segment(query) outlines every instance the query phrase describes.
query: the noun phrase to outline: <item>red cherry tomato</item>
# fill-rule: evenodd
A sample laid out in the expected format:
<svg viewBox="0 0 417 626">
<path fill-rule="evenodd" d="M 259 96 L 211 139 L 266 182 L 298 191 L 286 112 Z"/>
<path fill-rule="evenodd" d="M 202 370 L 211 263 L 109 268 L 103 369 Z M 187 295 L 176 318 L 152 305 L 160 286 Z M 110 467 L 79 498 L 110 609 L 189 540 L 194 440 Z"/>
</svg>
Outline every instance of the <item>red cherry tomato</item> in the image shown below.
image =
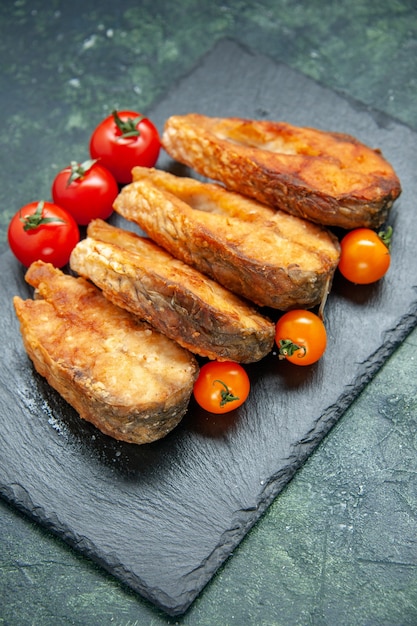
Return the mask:
<svg viewBox="0 0 417 626">
<path fill-rule="evenodd" d="M 389 248 L 389 243 L 392 229 L 388 229 L 386 233 L 382 233 L 378 234 L 373 230 L 366 228 L 359 228 L 351 231 L 346 234 L 341 241 L 341 254 L 338 267 L 342 275 L 348 280 L 357 284 L 369 284 L 377 281 L 385 275 L 389 268 L 391 259 Z"/>
<path fill-rule="evenodd" d="M 250 383 L 249 378 L 244 368 L 237 363 L 229 361 L 222 362 L 218 361 L 210 361 L 201 367 L 199 375 L 194 385 L 194 397 L 198 404 L 204 409 L 209 412 L 218 414 L 230 412 L 243 404 L 246 400 L 249 394 L 250 388 Z"/>
<path fill-rule="evenodd" d="M 279 352 L 279 357 L 284 358 L 294 364 L 303 366 L 313 364 L 321 358 L 326 348 L 327 340 L 327 335 L 325 326 L 321 319 L 311 311 L 305 310 L 291 310 L 284 314 L 278 321 L 276 325 L 275 339 Z"/>
<path fill-rule="evenodd" d="M 30 203 L 21 208 L 13 217 L 8 227 L 8 239 L 11 250 L 18 260 L 27 267 L 37 260 L 48 262 L 59 268 L 67 264 L 72 250 L 80 239 L 79 229 L 73 217 L 66 211 L 53 203 L 41 201 Z"/>
<path fill-rule="evenodd" d="M 139 113 L 125 110 L 120 112 L 115 111 L 101 122 L 94 131 L 90 140 L 90 154 L 93 159 L 99 159 L 103 166 L 111 172 L 119 183 L 124 184 L 132 181 L 131 171 L 134 166 L 154 167 L 158 158 L 161 145 L 158 131 L 150 120 Z"/>
<path fill-rule="evenodd" d="M 97 218 L 106 219 L 113 213 L 113 203 L 119 191 L 118 184 L 110 171 L 94 160 L 90 160 L 83 163 L 72 162 L 71 165 L 60 171 L 56 176 L 52 185 L 52 196 L 55 203 L 68 211 L 80 225 L 87 225 L 91 220 Z"/>
</svg>

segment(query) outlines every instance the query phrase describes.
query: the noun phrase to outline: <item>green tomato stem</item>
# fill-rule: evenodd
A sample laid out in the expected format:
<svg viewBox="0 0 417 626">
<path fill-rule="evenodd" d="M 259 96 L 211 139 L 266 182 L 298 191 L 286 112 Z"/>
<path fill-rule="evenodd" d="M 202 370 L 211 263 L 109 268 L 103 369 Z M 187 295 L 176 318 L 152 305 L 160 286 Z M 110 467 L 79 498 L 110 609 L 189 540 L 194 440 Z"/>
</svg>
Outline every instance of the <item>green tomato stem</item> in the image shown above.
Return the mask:
<svg viewBox="0 0 417 626">
<path fill-rule="evenodd" d="M 20 216 L 19 218 L 23 225 L 23 230 L 26 231 L 33 230 L 44 224 L 60 222 L 65 223 L 65 220 L 61 219 L 57 217 L 43 217 L 44 201 L 40 201 L 37 206 L 35 213 L 32 214 L 25 217 Z"/>
<path fill-rule="evenodd" d="M 228 403 L 234 401 L 239 400 L 239 397 L 233 395 L 228 386 L 222 381 L 218 379 L 215 379 L 212 384 L 219 383 L 225 388 L 220 391 L 221 396 L 220 407 L 224 406 Z"/>
<path fill-rule="evenodd" d="M 140 115 L 135 118 L 127 118 L 126 120 L 122 120 L 118 114 L 118 113 L 115 109 L 112 113 L 115 122 L 117 126 L 122 133 L 121 137 L 124 138 L 139 136 L 140 132 L 137 126 L 144 118 L 144 116 Z"/>
<path fill-rule="evenodd" d="M 97 161 L 97 159 L 90 159 L 83 162 L 84 163 L 79 163 L 75 161 L 71 161 L 70 165 L 71 173 L 68 179 L 67 186 L 76 180 L 83 178 L 86 174 L 93 166 Z"/>
<path fill-rule="evenodd" d="M 385 245 L 386 246 L 389 251 L 390 251 L 392 238 L 393 230 L 392 226 L 388 226 L 385 230 L 378 232 L 378 236 Z"/>
<path fill-rule="evenodd" d="M 300 346 L 296 344 L 289 339 L 281 339 L 278 344 L 279 351 L 278 354 L 280 359 L 284 359 L 288 356 L 293 356 L 294 353 L 299 350 L 303 350 L 303 354 L 299 355 L 301 359 L 306 354 L 306 350 L 305 346 Z"/>
</svg>

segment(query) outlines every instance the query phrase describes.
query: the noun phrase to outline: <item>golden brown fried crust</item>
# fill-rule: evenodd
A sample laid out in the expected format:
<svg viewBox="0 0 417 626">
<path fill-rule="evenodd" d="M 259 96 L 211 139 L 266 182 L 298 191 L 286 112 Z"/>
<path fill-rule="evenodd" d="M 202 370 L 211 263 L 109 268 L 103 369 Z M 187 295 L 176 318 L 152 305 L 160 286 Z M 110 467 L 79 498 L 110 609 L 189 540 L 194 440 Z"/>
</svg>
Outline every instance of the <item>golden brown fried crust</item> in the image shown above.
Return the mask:
<svg viewBox="0 0 417 626">
<path fill-rule="evenodd" d="M 312 307 L 321 302 L 330 284 L 339 259 L 340 249 L 336 238 L 324 228 L 282 212 L 271 209 L 239 194 L 228 191 L 219 185 L 206 183 L 188 178 L 180 178 L 166 172 L 144 168 L 133 168 L 133 182 L 122 190 L 115 202 L 115 210 L 129 220 L 135 222 L 159 245 L 176 257 L 214 279 L 229 290 L 259 305 L 284 310 L 298 306 Z"/>
<path fill-rule="evenodd" d="M 166 121 L 162 139 L 163 146 L 171 157 L 209 178 L 222 182 L 225 186 L 266 204 L 321 224 L 349 229 L 362 226 L 377 228 L 385 222 L 392 204 L 401 192 L 400 182 L 393 168 L 383 157 L 380 151 L 369 148 L 350 135 L 295 126 L 282 122 L 248 120 L 240 118 L 214 118 L 191 113 L 171 117 Z"/>
<path fill-rule="evenodd" d="M 154 327 L 192 352 L 211 359 L 228 360 L 244 363 L 258 361 L 271 350 L 274 340 L 275 325 L 242 300 L 193 268 L 176 259 L 149 239 L 110 225 L 99 219 L 88 224 L 88 237 L 77 245 L 73 251 L 70 260 L 71 268 L 97 285 L 109 300 L 146 320 Z"/>
<path fill-rule="evenodd" d="M 148 443 L 163 437 L 177 425 L 186 411 L 198 371 L 198 365 L 190 353 L 127 312 L 111 304 L 96 288 L 85 280 L 67 275 L 47 264 L 36 262 L 27 270 L 26 279 L 36 290 L 36 300 L 25 300 L 15 296 L 14 304 L 26 350 L 36 369 L 84 419 L 92 423 L 104 433 L 116 439 L 139 444 Z"/>
</svg>

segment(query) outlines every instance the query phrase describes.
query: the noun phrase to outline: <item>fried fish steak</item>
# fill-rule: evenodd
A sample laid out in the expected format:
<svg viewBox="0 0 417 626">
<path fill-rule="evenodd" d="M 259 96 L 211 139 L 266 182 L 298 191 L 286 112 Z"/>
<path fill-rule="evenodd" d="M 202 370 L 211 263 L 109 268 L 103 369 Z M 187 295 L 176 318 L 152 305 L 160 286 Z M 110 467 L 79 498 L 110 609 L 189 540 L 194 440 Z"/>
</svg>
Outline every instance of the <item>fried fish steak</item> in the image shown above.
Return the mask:
<svg viewBox="0 0 417 626">
<path fill-rule="evenodd" d="M 271 321 L 257 312 L 255 308 L 198 271 L 175 258 L 149 239 L 123 229 L 112 226 L 101 220 L 95 220 L 89 224 L 87 231 L 88 236 L 75 247 L 70 258 L 71 268 L 80 275 L 89 279 L 98 286 L 109 300 L 145 320 L 158 330 L 195 354 L 217 360 L 230 360 L 243 363 L 256 362 L 269 353 L 273 345 L 275 328 Z"/>
<path fill-rule="evenodd" d="M 149 443 L 163 437 L 178 424 L 186 411 L 198 371 L 198 366 L 194 356 L 174 342 L 108 301 L 95 286 L 84 279 L 66 275 L 51 265 L 39 261 L 31 265 L 26 274 L 26 281 L 35 288 L 35 299 L 23 300 L 15 295 L 14 306 L 19 321 L 25 348 L 37 371 L 78 413 L 80 417 L 90 422 L 107 435 L 119 440 L 137 444 Z"/>
<path fill-rule="evenodd" d="M 280 211 L 276 211 L 244 196 L 227 190 L 218 184 L 201 182 L 194 179 L 178 177 L 160 170 L 135 167 L 132 171 L 133 183 L 123 188 L 113 206 L 119 214 L 139 225 L 152 240 L 175 256 L 218 282 L 227 289 L 260 306 L 283 310 L 298 307 L 312 308 L 326 296 L 339 260 L 340 250 L 338 241 L 327 229 Z"/>
<path fill-rule="evenodd" d="M 166 121 L 161 143 L 172 158 L 192 168 L 200 174 L 222 183 L 228 188 L 254 198 L 261 202 L 323 225 L 352 229 L 358 227 L 378 228 L 385 222 L 394 201 L 401 193 L 400 182 L 393 168 L 383 156 L 380 150 L 368 147 L 350 135 L 304 127 L 299 127 L 283 122 L 249 120 L 235 117 L 220 118 L 191 113 L 169 117 Z"/>
</svg>

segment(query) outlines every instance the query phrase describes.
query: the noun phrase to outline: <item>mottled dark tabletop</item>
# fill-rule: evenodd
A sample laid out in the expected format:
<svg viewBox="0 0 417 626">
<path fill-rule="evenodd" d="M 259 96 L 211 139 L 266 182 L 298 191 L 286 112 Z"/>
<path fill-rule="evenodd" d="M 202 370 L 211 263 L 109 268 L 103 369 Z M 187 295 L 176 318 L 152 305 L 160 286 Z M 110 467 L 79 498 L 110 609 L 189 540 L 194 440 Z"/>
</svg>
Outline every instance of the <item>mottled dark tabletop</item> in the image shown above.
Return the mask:
<svg viewBox="0 0 417 626">
<path fill-rule="evenodd" d="M 184 617 L 169 618 L 0 499 L 0 625 L 132 625 L 187 624 L 191 625 L 322 626 L 414 626 L 417 622 L 417 397 L 417 331 L 411 333 L 370 383 L 209 584 Z M 35 196 L 49 196 L 53 174 L 77 155 L 85 156 L 86 139 L 93 125 L 114 106 L 148 110 L 222 38 L 229 37 L 315 79 L 330 88 L 380 110 L 417 130 L 417 11 L 414 0 L 378 1 L 343 0 L 337 3 L 273 0 L 198 3 L 194 0 L 175 3 L 165 1 L 119 2 L 17 0 L 0 5 L 0 96 L 3 130 L 0 136 L 0 251 L 7 250 L 6 234 L 8 222 L 17 209 Z"/>
</svg>

